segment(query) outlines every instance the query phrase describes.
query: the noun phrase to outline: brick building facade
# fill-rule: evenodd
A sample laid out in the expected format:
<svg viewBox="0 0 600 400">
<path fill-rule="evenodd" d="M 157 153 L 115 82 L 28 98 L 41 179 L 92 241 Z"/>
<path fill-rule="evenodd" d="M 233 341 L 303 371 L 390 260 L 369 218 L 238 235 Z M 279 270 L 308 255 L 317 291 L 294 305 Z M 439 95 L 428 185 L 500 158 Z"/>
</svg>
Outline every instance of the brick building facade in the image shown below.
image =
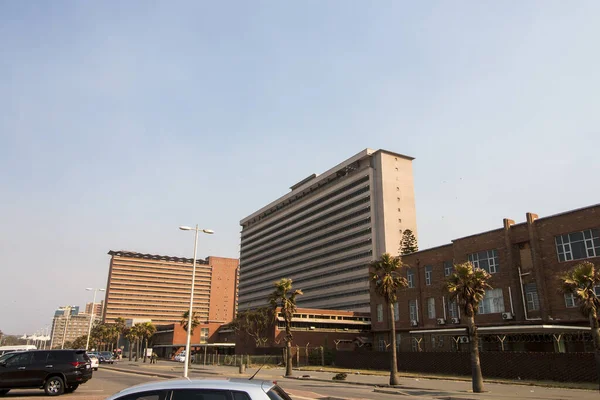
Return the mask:
<svg viewBox="0 0 600 400">
<path fill-rule="evenodd" d="M 396 330 L 399 351 L 434 351 L 467 350 L 465 324 L 456 305 L 450 302 L 443 288 L 445 279 L 452 271 L 453 264 L 469 261 L 491 273 L 491 286 L 480 306 L 476 320 L 482 340 L 482 350 L 545 351 L 571 352 L 589 350 L 589 322 L 581 314 L 574 300 L 560 292 L 560 276 L 584 259 L 600 265 L 600 204 L 542 218 L 527 212 L 525 222 L 516 224 L 513 220 L 505 219 L 501 228 L 453 240 L 451 244 L 423 250 L 403 257 L 404 271 L 409 282 L 409 288 L 400 290 L 398 296 Z M 388 312 L 381 298 L 371 288 L 371 310 L 375 349 L 383 349 L 388 341 Z"/>
</svg>

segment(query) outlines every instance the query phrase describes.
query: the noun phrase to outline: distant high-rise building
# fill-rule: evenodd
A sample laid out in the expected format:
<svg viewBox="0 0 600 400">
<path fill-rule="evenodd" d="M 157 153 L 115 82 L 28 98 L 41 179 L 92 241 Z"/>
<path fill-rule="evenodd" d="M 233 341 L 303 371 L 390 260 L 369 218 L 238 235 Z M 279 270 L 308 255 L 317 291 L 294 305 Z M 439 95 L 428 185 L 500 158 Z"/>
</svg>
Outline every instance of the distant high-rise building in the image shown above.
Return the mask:
<svg viewBox="0 0 600 400">
<path fill-rule="evenodd" d="M 91 316 L 90 314 L 79 313 L 79 306 L 63 306 L 65 307 L 60 307 L 55 311 L 52 325 L 52 329 L 50 337 L 51 343 L 51 348 L 63 348 L 65 343 L 74 341 L 76 339 L 81 336 L 87 335 Z M 100 315 L 94 317 L 94 322 L 100 322 Z"/>
<path fill-rule="evenodd" d="M 290 192 L 241 220 L 241 242 L 239 304 L 240 311 L 268 305 L 267 297 L 273 290 L 273 282 L 282 278 L 291 278 L 295 287 L 305 292 L 297 300 L 299 307 L 370 312 L 368 267 L 370 262 L 380 257 L 383 252 L 398 255 L 403 231 L 409 229 L 417 236 L 412 164 L 412 157 L 383 150 L 366 149 L 319 175 L 313 174 L 292 186 Z"/>
<path fill-rule="evenodd" d="M 127 320 L 149 319 L 156 325 L 175 323 L 182 321 L 182 316 L 189 308 L 193 259 L 140 253 L 125 251 L 112 251 L 108 253 L 111 257 L 103 319 L 107 323 L 113 323 L 115 319 L 121 317 Z M 234 318 L 237 304 L 238 259 L 215 257 L 208 257 L 206 260 L 198 259 L 196 263 L 196 274 L 194 296 L 194 311 L 201 322 L 213 322 L 228 323 Z"/>
<path fill-rule="evenodd" d="M 92 312 L 92 307 L 94 316 L 98 316 L 102 317 L 103 310 L 104 306 L 104 302 L 103 300 L 98 303 L 94 303 L 90 302 L 86 304 L 85 314 L 91 314 Z"/>
</svg>

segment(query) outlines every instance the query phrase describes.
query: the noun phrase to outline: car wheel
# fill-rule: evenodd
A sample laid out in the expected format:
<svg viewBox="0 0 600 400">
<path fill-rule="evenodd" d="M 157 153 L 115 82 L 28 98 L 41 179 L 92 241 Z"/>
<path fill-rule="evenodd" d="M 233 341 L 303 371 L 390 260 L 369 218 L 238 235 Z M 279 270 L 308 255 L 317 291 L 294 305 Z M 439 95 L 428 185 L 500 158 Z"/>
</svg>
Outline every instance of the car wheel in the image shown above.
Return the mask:
<svg viewBox="0 0 600 400">
<path fill-rule="evenodd" d="M 79 384 L 74 384 L 76 385 L 72 385 L 67 388 L 65 388 L 65 393 L 71 393 L 75 391 L 79 386 Z"/>
<path fill-rule="evenodd" d="M 93 369 L 95 370 L 93 371 L 98 371 L 98 367 L 97 367 Z"/>
<path fill-rule="evenodd" d="M 45 393 L 50 396 L 55 396 L 63 394 L 65 389 L 63 381 L 61 377 L 57 376 L 54 376 L 47 379 L 44 388 Z"/>
<path fill-rule="evenodd" d="M 7 394 L 10 390 L 11 389 L 3 389 L 1 390 L 0 391 L 0 396 L 3 396 Z"/>
</svg>

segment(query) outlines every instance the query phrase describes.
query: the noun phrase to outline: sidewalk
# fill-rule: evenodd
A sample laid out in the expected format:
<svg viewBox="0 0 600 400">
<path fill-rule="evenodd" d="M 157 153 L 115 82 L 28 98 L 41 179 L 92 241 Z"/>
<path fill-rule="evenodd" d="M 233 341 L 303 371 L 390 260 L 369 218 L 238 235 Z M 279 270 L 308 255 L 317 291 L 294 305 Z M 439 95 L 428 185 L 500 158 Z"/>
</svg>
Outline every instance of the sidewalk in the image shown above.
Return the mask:
<svg viewBox="0 0 600 400">
<path fill-rule="evenodd" d="M 294 370 L 294 376 L 290 378 L 284 378 L 284 368 L 263 367 L 257 375 L 256 379 L 283 381 L 289 379 L 323 382 L 330 384 L 351 384 L 369 386 L 373 387 L 374 393 L 386 393 L 417 397 L 423 399 L 465 400 L 476 399 L 496 399 L 500 400 L 523 399 L 549 399 L 598 400 L 599 396 L 598 391 L 574 389 L 555 388 L 491 382 L 486 381 L 485 388 L 487 392 L 479 394 L 471 392 L 471 380 L 437 379 L 431 379 L 415 377 L 401 377 L 399 386 L 392 387 L 388 386 L 389 376 L 348 373 L 346 381 L 333 381 L 334 372 L 308 371 Z M 182 376 L 183 364 L 166 361 L 161 361 L 157 364 L 123 361 L 117 365 L 104 367 L 112 370 L 171 378 L 178 378 Z M 244 374 L 239 374 L 239 367 L 225 366 L 205 366 L 192 364 L 190 368 L 190 377 L 212 377 L 247 378 L 256 372 L 259 368 L 248 368 Z"/>
</svg>

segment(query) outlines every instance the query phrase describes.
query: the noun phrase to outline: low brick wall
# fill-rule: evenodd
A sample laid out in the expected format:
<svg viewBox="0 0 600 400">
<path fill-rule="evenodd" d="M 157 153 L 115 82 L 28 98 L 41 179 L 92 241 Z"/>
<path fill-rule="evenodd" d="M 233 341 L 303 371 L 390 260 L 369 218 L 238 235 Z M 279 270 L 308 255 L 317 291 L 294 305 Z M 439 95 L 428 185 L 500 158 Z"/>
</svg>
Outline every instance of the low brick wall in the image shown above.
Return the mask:
<svg viewBox="0 0 600 400">
<path fill-rule="evenodd" d="M 481 352 L 480 359 L 484 378 L 498 378 L 532 380 L 544 380 L 570 382 L 597 382 L 596 368 L 593 353 L 545 353 L 523 352 Z M 470 360 L 470 352 L 400 352 L 398 356 L 398 369 L 402 372 L 415 372 L 471 376 Z M 389 370 L 389 353 L 376 351 L 366 352 L 336 352 L 334 364 L 339 367 Z"/>
</svg>

